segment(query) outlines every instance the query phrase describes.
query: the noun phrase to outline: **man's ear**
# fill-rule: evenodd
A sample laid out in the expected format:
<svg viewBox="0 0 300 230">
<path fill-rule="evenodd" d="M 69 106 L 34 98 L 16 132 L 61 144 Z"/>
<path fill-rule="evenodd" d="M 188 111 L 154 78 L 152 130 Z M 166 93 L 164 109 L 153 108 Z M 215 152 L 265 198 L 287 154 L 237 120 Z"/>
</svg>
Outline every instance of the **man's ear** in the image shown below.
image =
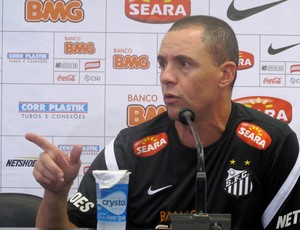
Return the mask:
<svg viewBox="0 0 300 230">
<path fill-rule="evenodd" d="M 231 61 L 227 61 L 222 64 L 221 65 L 220 67 L 223 74 L 222 73 L 222 78 L 220 80 L 220 87 L 224 88 L 231 84 L 235 79 L 236 75 L 237 67 L 235 63 Z"/>
</svg>

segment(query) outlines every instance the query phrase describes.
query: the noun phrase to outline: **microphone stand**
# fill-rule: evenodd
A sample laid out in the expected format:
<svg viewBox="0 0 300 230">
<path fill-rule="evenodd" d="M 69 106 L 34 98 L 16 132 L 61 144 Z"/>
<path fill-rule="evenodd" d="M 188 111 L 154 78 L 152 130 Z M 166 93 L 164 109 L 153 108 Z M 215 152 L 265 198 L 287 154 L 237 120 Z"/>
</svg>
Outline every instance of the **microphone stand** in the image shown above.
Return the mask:
<svg viewBox="0 0 300 230">
<path fill-rule="evenodd" d="M 185 110 L 184 115 L 186 119 L 186 121 L 190 128 L 192 132 L 194 139 L 196 143 L 197 157 L 197 163 L 196 184 L 196 213 L 206 213 L 207 211 L 207 207 L 206 203 L 207 197 L 207 180 L 206 176 L 205 165 L 204 154 L 203 145 L 198 134 L 198 133 L 192 120 L 194 120 L 194 116 L 192 112 Z"/>
<path fill-rule="evenodd" d="M 179 115 L 179 121 L 185 125 L 189 125 L 194 139 L 196 144 L 197 156 L 197 162 L 196 185 L 196 189 L 195 193 L 196 197 L 196 214 L 171 214 L 171 222 L 170 229 L 175 230 L 195 230 L 199 229 L 204 230 L 231 230 L 231 214 L 207 214 L 207 180 L 206 175 L 204 154 L 203 145 L 193 122 L 195 117 L 194 112 L 189 109 L 182 109 Z"/>
</svg>

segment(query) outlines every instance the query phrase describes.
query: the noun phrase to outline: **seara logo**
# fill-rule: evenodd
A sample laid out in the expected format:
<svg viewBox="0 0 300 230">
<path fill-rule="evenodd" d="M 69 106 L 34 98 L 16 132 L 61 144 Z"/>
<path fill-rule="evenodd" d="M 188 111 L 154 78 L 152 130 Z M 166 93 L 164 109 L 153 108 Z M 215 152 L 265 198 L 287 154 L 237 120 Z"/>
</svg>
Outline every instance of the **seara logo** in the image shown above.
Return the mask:
<svg viewBox="0 0 300 230">
<path fill-rule="evenodd" d="M 248 96 L 250 97 L 246 97 L 235 99 L 234 101 L 241 104 L 245 105 L 246 107 L 253 108 L 255 109 L 263 112 L 270 116 L 282 121 L 286 123 L 290 123 L 292 119 L 292 106 L 289 102 L 279 98 L 263 96 Z"/>
<path fill-rule="evenodd" d="M 243 51 L 239 51 L 239 61 L 238 70 L 242 70 L 252 68 L 254 64 L 254 55 L 248 52 Z"/>
<path fill-rule="evenodd" d="M 81 0 L 72 0 L 65 2 L 62 0 L 47 0 L 43 1 L 39 0 L 25 0 L 25 20 L 28 22 L 45 22 L 49 21 L 56 22 L 58 21 L 65 22 L 67 21 L 75 23 L 80 22 L 84 19 L 84 12 L 82 8 L 82 4 Z"/>
<path fill-rule="evenodd" d="M 163 133 L 158 134 L 145 137 L 135 142 L 133 146 L 135 155 L 139 157 L 147 157 L 152 156 L 154 155 L 167 146 L 168 142 L 168 138 L 167 134 L 163 132 Z"/>
<path fill-rule="evenodd" d="M 251 123 L 245 122 L 241 122 L 243 123 L 240 123 L 236 130 L 236 132 L 237 136 L 243 140 L 243 141 L 251 146 L 261 150 L 264 150 L 268 148 L 272 141 L 272 140 L 268 133 L 264 130 L 258 126 Z"/>
<path fill-rule="evenodd" d="M 141 22 L 150 23 L 172 23 L 180 19 L 191 15 L 191 4 L 190 0 L 125 0 L 125 13 L 128 18 Z"/>
</svg>

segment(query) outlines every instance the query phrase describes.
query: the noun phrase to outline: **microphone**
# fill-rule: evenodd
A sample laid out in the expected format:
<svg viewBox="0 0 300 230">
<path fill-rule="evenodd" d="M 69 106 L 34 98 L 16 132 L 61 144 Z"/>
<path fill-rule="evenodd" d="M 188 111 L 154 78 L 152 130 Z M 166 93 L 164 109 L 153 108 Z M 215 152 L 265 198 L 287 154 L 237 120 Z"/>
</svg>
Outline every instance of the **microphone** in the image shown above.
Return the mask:
<svg viewBox="0 0 300 230">
<path fill-rule="evenodd" d="M 200 138 L 194 124 L 195 116 L 194 112 L 189 109 L 182 109 L 179 114 L 178 119 L 183 125 L 189 125 L 193 135 L 196 144 L 197 156 L 196 188 L 195 192 L 196 202 L 196 213 L 192 214 L 183 214 L 175 213 L 170 215 L 171 220 L 170 225 L 172 230 L 200 230 L 198 229 L 207 230 L 219 229 L 227 230 L 231 230 L 231 214 L 207 214 L 207 183 L 205 167 L 204 155 L 203 146 Z"/>
<path fill-rule="evenodd" d="M 195 118 L 195 115 L 193 111 L 189 109 L 182 109 L 179 114 L 179 120 L 182 124 L 187 125 L 191 124 L 190 123 L 190 121 L 194 122 Z"/>
<path fill-rule="evenodd" d="M 189 125 L 190 128 L 192 132 L 194 140 L 195 140 L 197 153 L 197 164 L 196 185 L 196 212 L 201 212 L 206 213 L 207 211 L 207 207 L 206 203 L 207 197 L 207 181 L 206 176 L 205 165 L 204 154 L 203 145 L 194 124 L 195 116 L 194 112 L 191 110 L 186 108 L 181 110 L 178 117 L 180 122 L 185 125 Z"/>
</svg>

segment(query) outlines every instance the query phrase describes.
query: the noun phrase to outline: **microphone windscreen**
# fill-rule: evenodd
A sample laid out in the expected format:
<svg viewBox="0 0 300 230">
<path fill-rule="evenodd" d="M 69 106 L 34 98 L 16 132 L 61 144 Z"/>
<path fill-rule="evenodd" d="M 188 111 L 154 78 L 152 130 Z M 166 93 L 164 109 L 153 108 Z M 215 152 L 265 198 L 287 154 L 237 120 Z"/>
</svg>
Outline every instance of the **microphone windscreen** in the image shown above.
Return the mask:
<svg viewBox="0 0 300 230">
<path fill-rule="evenodd" d="M 188 125 L 187 118 L 189 117 L 192 122 L 194 122 L 195 116 L 194 112 L 192 110 L 185 108 L 186 109 L 182 109 L 179 113 L 179 114 L 178 118 L 181 123 L 185 125 Z"/>
</svg>

